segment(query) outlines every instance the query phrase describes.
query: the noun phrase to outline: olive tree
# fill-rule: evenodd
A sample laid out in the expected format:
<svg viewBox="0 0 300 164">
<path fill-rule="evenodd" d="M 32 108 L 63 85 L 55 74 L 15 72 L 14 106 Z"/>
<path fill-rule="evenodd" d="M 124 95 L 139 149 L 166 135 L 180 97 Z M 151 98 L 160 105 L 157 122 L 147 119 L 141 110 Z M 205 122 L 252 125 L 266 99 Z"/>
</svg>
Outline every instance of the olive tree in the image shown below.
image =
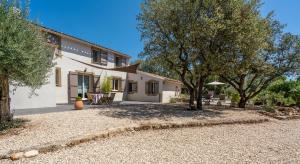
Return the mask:
<svg viewBox="0 0 300 164">
<path fill-rule="evenodd" d="M 38 27 L 27 20 L 29 1 L 27 1 L 22 9 L 17 1 L 13 1 L 1 0 L 0 3 L 0 122 L 11 120 L 10 107 L 10 98 L 9 94 L 10 90 L 9 86 L 16 86 L 14 87 L 26 86 L 30 87 L 33 91 L 38 88 L 47 83 L 47 76 L 53 65 L 52 61 L 53 55 L 44 38 Z"/>
<path fill-rule="evenodd" d="M 234 24 L 235 19 L 247 5 L 248 1 L 238 0 L 230 0 L 226 1 L 212 0 L 208 1 L 198 0 L 146 0 L 142 5 L 142 11 L 138 18 L 139 22 L 139 26 L 145 46 L 144 51 L 140 56 L 150 59 L 155 59 L 157 63 L 177 73 L 179 78 L 188 90 L 190 95 L 190 109 L 195 108 L 194 101 L 197 96 L 197 109 L 202 109 L 202 104 L 201 99 L 205 80 L 212 74 L 217 74 L 224 69 L 224 60 L 220 60 L 231 53 L 235 46 L 236 38 L 237 34 L 235 30 L 237 25 L 241 28 L 239 24 Z M 241 25 L 246 26 L 246 24 Z"/>
<path fill-rule="evenodd" d="M 263 90 L 266 89 L 271 82 L 284 75 L 289 75 L 294 73 L 299 68 L 300 54 L 300 37 L 289 33 L 282 33 L 283 26 L 278 21 L 274 20 L 272 12 L 265 17 L 261 16 L 260 11 L 260 1 L 256 0 L 252 0 L 245 5 L 235 14 L 231 25 L 235 36 L 233 40 L 234 46 L 231 46 L 231 52 L 223 57 L 224 63 L 224 68 L 220 76 L 238 92 L 240 96 L 239 107 L 244 108 L 247 101 L 253 98 Z"/>
</svg>

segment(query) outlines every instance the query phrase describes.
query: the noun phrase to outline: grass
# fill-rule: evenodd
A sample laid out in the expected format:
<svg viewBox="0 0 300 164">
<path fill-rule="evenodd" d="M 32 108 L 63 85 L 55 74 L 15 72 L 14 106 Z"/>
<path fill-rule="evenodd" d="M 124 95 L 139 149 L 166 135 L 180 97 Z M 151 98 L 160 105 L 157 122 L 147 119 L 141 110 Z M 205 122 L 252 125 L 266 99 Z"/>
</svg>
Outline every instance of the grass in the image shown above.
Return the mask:
<svg viewBox="0 0 300 164">
<path fill-rule="evenodd" d="M 22 126 L 27 122 L 28 122 L 28 120 L 22 119 L 12 119 L 14 120 L 0 123 L 0 134 L 3 133 L 5 133 L 7 130 L 21 127 Z"/>
</svg>

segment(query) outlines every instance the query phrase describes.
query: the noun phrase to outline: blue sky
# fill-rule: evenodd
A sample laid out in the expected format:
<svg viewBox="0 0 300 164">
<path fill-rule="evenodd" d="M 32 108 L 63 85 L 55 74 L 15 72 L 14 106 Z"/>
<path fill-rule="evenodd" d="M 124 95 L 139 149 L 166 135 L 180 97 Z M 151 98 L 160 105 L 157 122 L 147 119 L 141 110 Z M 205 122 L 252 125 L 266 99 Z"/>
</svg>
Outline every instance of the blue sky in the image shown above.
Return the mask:
<svg viewBox="0 0 300 164">
<path fill-rule="evenodd" d="M 104 46 L 127 54 L 132 56 L 133 60 L 137 58 L 137 56 L 143 49 L 143 44 L 140 39 L 140 35 L 136 27 L 137 23 L 136 17 L 139 12 L 141 0 L 74 0 L 70 1 L 66 0 L 31 0 L 31 12 L 30 19 L 38 20 L 44 26 L 90 41 Z M 275 16 L 278 20 L 287 25 L 285 31 L 294 33 L 295 34 L 300 34 L 300 0 L 264 0 L 265 4 L 262 8 L 262 13 L 265 14 L 274 9 L 276 15 Z"/>
</svg>

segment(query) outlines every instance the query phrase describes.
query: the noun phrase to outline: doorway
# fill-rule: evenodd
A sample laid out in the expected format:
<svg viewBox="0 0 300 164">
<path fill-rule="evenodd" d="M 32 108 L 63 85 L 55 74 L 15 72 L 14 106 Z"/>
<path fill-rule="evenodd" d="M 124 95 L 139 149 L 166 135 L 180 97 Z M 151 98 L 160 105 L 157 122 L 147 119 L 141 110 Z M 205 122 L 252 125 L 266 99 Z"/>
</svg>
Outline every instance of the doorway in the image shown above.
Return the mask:
<svg viewBox="0 0 300 164">
<path fill-rule="evenodd" d="M 78 75 L 78 96 L 82 98 L 83 100 L 87 100 L 88 96 L 87 98 L 87 94 L 90 88 L 89 87 L 90 81 L 90 77 L 87 75 Z"/>
</svg>

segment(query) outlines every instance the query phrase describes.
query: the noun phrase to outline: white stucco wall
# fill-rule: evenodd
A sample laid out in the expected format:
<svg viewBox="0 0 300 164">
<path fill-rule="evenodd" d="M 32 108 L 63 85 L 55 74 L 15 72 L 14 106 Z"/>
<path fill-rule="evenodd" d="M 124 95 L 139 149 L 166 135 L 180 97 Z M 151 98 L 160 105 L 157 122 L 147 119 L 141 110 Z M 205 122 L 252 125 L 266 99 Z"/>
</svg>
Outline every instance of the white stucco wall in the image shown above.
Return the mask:
<svg viewBox="0 0 300 164">
<path fill-rule="evenodd" d="M 56 97 L 55 88 L 55 82 L 54 69 L 52 69 L 52 71 L 49 75 L 48 83 L 49 81 L 49 83 L 43 86 L 35 92 L 37 95 L 32 95 L 31 93 L 31 89 L 27 87 L 18 87 L 15 92 L 14 90 L 13 92 L 14 87 L 10 86 L 11 107 L 12 110 L 16 109 L 37 108 L 50 107 L 54 107 L 56 106 L 56 102 L 55 95 Z"/>
<path fill-rule="evenodd" d="M 10 94 L 11 98 L 11 108 L 14 109 L 39 108 L 50 107 L 54 107 L 58 104 L 63 104 L 68 103 L 68 75 L 70 71 L 82 71 L 86 70 L 86 72 L 93 73 L 96 75 L 101 75 L 100 82 L 102 82 L 105 76 L 115 76 L 120 77 L 125 81 L 127 73 L 115 71 L 105 70 L 96 68 L 80 63 L 70 59 L 69 58 L 75 59 L 87 63 L 91 63 L 91 47 L 84 44 L 80 43 L 67 39 L 62 38 L 61 43 L 61 49 L 62 57 L 57 57 L 54 61 L 56 64 L 51 73 L 50 72 L 49 83 L 43 86 L 35 92 L 38 95 L 31 95 L 30 89 L 26 87 L 18 87 L 16 91 L 13 92 L 13 86 L 10 86 L 11 92 Z M 61 67 L 61 87 L 56 87 L 55 82 L 55 67 Z M 115 68 L 114 58 L 114 54 L 108 54 L 108 63 L 106 68 Z M 123 92 L 116 92 L 115 101 L 123 101 Z M 124 88 L 126 86 L 121 86 Z M 125 85 L 125 83 L 122 84 Z"/>
<path fill-rule="evenodd" d="M 89 73 L 93 73 L 96 75 L 100 75 L 100 82 L 102 82 L 103 81 L 105 76 L 109 77 L 110 76 L 115 76 L 120 77 L 125 80 L 126 78 L 126 73 L 122 72 L 106 70 L 93 67 L 78 62 L 71 59 L 74 59 L 88 63 L 91 63 L 91 47 L 78 43 L 73 42 L 69 40 L 63 39 L 62 40 L 62 57 L 58 57 L 55 61 L 57 63 L 56 67 L 60 67 L 61 69 L 61 87 L 56 87 L 56 101 L 59 105 L 60 104 L 68 103 L 68 75 L 70 71 L 82 71 L 87 70 L 85 71 Z M 116 92 L 115 101 L 122 101 L 123 97 L 123 93 L 121 92 Z M 108 66 L 106 67 L 114 67 L 113 62 L 112 64 L 109 60 L 108 62 Z M 113 58 L 111 54 L 109 58 Z M 81 53 L 80 56 L 76 54 Z M 68 49 L 65 48 L 67 47 Z M 123 88 L 125 87 L 124 85 Z"/>
<path fill-rule="evenodd" d="M 178 96 L 181 91 L 181 85 L 178 83 L 167 81 L 165 81 L 163 86 L 162 99 L 162 103 L 169 103 L 171 98 L 176 97 Z"/>
<path fill-rule="evenodd" d="M 160 100 L 160 99 L 159 95 L 155 96 L 150 96 L 145 94 L 145 82 L 149 81 L 150 80 L 155 80 L 159 82 L 159 94 L 163 93 L 162 92 L 163 86 L 163 79 L 154 77 L 153 76 L 149 76 L 145 74 L 139 73 L 135 74 L 129 73 L 128 75 L 128 79 L 133 81 L 137 81 L 138 85 L 138 90 L 136 93 L 128 94 L 127 99 L 130 101 L 138 101 L 155 102 L 159 102 Z"/>
</svg>

